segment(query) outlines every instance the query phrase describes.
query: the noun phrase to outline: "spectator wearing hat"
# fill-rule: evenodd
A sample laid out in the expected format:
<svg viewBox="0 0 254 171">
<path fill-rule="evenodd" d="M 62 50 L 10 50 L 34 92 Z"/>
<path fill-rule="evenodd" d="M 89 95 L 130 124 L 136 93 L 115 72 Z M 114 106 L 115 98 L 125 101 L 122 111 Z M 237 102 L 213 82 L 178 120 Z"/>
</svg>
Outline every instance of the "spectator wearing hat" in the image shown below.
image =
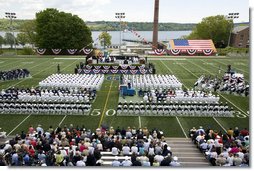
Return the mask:
<svg viewBox="0 0 254 171">
<path fill-rule="evenodd" d="M 115 156 L 115 158 L 113 162 L 112 163 L 113 168 L 114 167 L 118 167 L 122 165 L 121 164 L 118 159 L 118 156 Z"/>
<path fill-rule="evenodd" d="M 169 153 L 171 157 L 172 154 L 171 149 L 172 148 L 166 145 L 168 144 L 165 144 L 163 148 L 162 156 L 165 156 L 163 157 L 168 156 Z"/>
<path fill-rule="evenodd" d="M 120 150 L 116 147 L 114 146 L 111 151 L 113 156 L 117 156 L 119 154 Z"/>
<path fill-rule="evenodd" d="M 130 161 L 128 156 L 125 156 L 125 160 L 120 164 L 125 167 L 132 166 L 132 162 Z"/>
<path fill-rule="evenodd" d="M 226 164 L 226 159 L 223 154 L 220 154 L 218 158 L 217 157 L 215 162 L 217 167 L 218 166 L 222 166 Z"/>
<path fill-rule="evenodd" d="M 172 160 L 170 156 L 170 154 L 168 155 L 161 161 L 160 166 L 170 166 L 170 164 Z"/>
<path fill-rule="evenodd" d="M 39 134 L 39 131 L 42 135 L 44 132 L 44 131 L 42 127 L 41 128 L 41 124 L 39 124 L 36 129 L 36 130 Z"/>
<path fill-rule="evenodd" d="M 236 166 L 240 166 L 242 162 L 242 160 L 239 156 L 238 154 L 234 154 L 233 165 Z"/>
<path fill-rule="evenodd" d="M 178 157 L 174 156 L 172 162 L 171 160 L 170 166 L 177 167 L 181 166 L 179 162 L 178 161 Z"/>
<path fill-rule="evenodd" d="M 239 129 L 237 128 L 239 127 L 235 127 L 234 131 L 234 135 L 232 136 L 237 137 L 238 137 L 240 133 Z"/>
<path fill-rule="evenodd" d="M 122 149 L 123 153 L 123 155 L 129 155 L 130 151 L 130 147 L 126 144 L 125 144 Z"/>
</svg>

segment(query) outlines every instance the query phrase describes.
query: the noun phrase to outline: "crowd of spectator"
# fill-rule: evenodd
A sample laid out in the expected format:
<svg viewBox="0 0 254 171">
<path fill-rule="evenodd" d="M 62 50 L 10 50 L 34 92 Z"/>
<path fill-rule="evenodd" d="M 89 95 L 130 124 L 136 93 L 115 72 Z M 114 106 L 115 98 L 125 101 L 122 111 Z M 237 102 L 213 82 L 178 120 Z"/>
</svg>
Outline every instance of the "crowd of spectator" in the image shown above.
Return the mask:
<svg viewBox="0 0 254 171">
<path fill-rule="evenodd" d="M 25 69 L 13 69 L 15 70 L 4 71 L 0 71 L 0 81 L 3 80 L 1 81 L 12 80 L 16 80 L 28 77 L 30 76 L 30 74 L 29 70 Z"/>
<path fill-rule="evenodd" d="M 215 130 L 209 128 L 205 131 L 201 125 L 197 130 L 194 126 L 190 131 L 190 136 L 192 140 L 211 163 L 214 166 L 234 166 L 249 167 L 249 144 L 250 142 L 249 131 L 245 128 L 241 130 L 236 126 L 235 129 L 229 128 L 226 133 L 219 132 Z"/>
<path fill-rule="evenodd" d="M 55 130 L 50 126 L 46 131 L 40 124 L 36 129 L 31 125 L 27 132 L 22 131 L 20 135 L 16 135 L 16 137 L 6 142 L 0 146 L 0 165 L 17 166 L 104 166 L 104 162 L 102 158 L 102 152 L 110 152 L 115 156 L 116 156 L 114 161 L 112 161 L 111 166 L 178 166 L 180 165 L 176 156 L 172 156 L 171 148 L 168 145 L 164 139 L 163 132 L 157 129 L 149 130 L 146 127 L 137 129 L 135 127 L 124 129 L 102 126 L 101 128 L 97 128 L 94 132 L 83 127 L 74 127 L 71 123 L 70 126 L 59 127 Z M 125 160 L 121 161 L 117 159 L 121 156 L 125 156 Z"/>
</svg>

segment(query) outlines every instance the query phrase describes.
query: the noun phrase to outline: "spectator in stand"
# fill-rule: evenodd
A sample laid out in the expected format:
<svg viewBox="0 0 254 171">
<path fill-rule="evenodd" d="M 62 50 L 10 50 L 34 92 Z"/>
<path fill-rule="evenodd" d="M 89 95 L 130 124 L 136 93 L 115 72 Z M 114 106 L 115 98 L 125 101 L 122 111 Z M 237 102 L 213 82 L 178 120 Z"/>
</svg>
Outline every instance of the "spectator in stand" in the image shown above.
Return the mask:
<svg viewBox="0 0 254 171">
<path fill-rule="evenodd" d="M 248 132 L 247 128 L 244 128 L 244 129 L 240 131 L 241 136 L 245 137 L 245 136 L 249 135 L 249 130 Z"/>
<path fill-rule="evenodd" d="M 121 163 L 121 165 L 126 167 L 131 166 L 132 166 L 132 162 L 130 161 L 128 156 L 125 156 L 125 160 Z"/>
<path fill-rule="evenodd" d="M 129 148 L 128 144 L 125 144 L 122 149 L 123 153 L 123 155 L 129 155 L 130 151 L 130 146 Z"/>
<path fill-rule="evenodd" d="M 223 154 L 220 154 L 218 158 L 217 157 L 215 162 L 217 167 L 218 166 L 222 166 L 226 164 L 226 159 Z"/>
<path fill-rule="evenodd" d="M 161 161 L 160 166 L 170 166 L 171 160 L 172 160 L 170 155 L 167 156 Z"/>
<path fill-rule="evenodd" d="M 119 149 L 115 147 L 113 147 L 112 150 L 112 155 L 117 156 L 119 153 Z"/>
<path fill-rule="evenodd" d="M 234 133 L 233 129 L 231 128 L 230 127 L 228 131 L 227 129 L 227 133 L 229 137 L 233 137 Z"/>
<path fill-rule="evenodd" d="M 117 156 L 115 156 L 115 159 L 112 163 L 113 168 L 114 167 L 118 167 L 122 165 L 121 164 L 119 161 Z"/>
<path fill-rule="evenodd" d="M 174 156 L 172 162 L 171 160 L 170 166 L 177 167 L 181 166 L 179 162 L 178 161 L 178 157 Z"/>
<path fill-rule="evenodd" d="M 238 128 L 239 127 L 235 127 L 234 132 L 234 137 L 238 137 L 240 133 L 240 132 Z"/>
</svg>

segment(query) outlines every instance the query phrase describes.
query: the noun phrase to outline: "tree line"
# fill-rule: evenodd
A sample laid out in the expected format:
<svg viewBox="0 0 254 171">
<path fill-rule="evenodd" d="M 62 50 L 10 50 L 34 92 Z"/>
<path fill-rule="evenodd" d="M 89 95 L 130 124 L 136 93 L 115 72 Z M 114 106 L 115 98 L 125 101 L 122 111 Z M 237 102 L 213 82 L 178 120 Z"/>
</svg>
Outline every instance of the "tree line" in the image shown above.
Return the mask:
<svg viewBox="0 0 254 171">
<path fill-rule="evenodd" d="M 85 22 L 76 15 L 69 13 L 62 12 L 52 8 L 49 8 L 37 13 L 35 20 L 24 20 L 19 27 L 20 32 L 15 40 L 15 42 L 22 45 L 29 44 L 34 47 L 50 49 L 80 49 L 84 47 L 88 48 L 92 48 L 92 44 L 93 42 L 91 34 L 91 30 L 98 29 L 105 32 L 100 35 L 99 40 L 101 44 L 106 46 L 111 44 L 111 36 L 106 32 L 112 29 L 119 30 L 119 22 L 109 22 L 105 21 L 95 22 Z M 234 25 L 232 20 L 228 20 L 222 15 L 204 17 L 201 22 L 197 24 L 188 24 L 166 23 L 159 24 L 159 30 L 165 30 L 165 31 L 181 29 L 182 30 L 192 30 L 191 34 L 181 38 L 186 39 L 212 39 L 217 49 L 218 48 L 223 48 L 227 46 L 229 35 Z M 126 23 L 122 22 L 122 29 L 127 28 L 126 26 L 137 31 L 142 30 L 152 30 L 152 23 L 145 23 L 130 22 Z M 4 44 L 8 44 L 12 47 L 14 43 L 14 39 L 12 33 L 6 33 L 5 37 L 0 37 L 0 45 Z M 16 23 L 16 21 L 12 23 Z"/>
</svg>

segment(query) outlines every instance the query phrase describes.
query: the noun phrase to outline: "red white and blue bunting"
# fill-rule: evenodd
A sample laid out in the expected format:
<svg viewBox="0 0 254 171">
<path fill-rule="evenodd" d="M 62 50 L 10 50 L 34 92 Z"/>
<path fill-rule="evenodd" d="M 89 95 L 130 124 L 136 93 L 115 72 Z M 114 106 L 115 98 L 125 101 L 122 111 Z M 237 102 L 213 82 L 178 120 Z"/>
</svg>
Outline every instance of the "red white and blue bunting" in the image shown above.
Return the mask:
<svg viewBox="0 0 254 171">
<path fill-rule="evenodd" d="M 131 70 L 132 70 L 136 69 L 136 66 L 129 66 Z"/>
<path fill-rule="evenodd" d="M 113 69 L 116 70 L 120 67 L 118 66 L 112 66 Z"/>
<path fill-rule="evenodd" d="M 205 49 L 207 50 L 203 50 L 203 53 L 207 56 L 211 55 L 213 52 L 213 50 L 211 49 Z"/>
<path fill-rule="evenodd" d="M 139 71 L 143 74 L 146 74 L 147 70 L 143 69 L 142 69 Z"/>
<path fill-rule="evenodd" d="M 121 68 L 125 70 L 128 68 L 128 65 L 121 65 Z"/>
<path fill-rule="evenodd" d="M 110 70 L 101 70 L 103 74 L 107 74 L 109 71 Z"/>
<path fill-rule="evenodd" d="M 52 52 L 57 55 L 58 54 L 60 53 L 62 49 L 52 49 Z"/>
<path fill-rule="evenodd" d="M 111 67 L 109 66 L 103 66 L 104 69 L 107 70 Z"/>
<path fill-rule="evenodd" d="M 163 55 L 165 51 L 164 49 L 154 49 L 155 54 L 159 56 Z"/>
<path fill-rule="evenodd" d="M 111 70 L 111 73 L 116 74 L 118 71 L 119 70 Z"/>
<path fill-rule="evenodd" d="M 99 70 L 101 67 L 102 66 L 94 66 L 96 70 Z"/>
<path fill-rule="evenodd" d="M 77 49 L 67 49 L 68 53 L 71 55 L 75 54 L 77 51 Z"/>
<path fill-rule="evenodd" d="M 41 55 L 43 55 L 46 51 L 46 49 L 42 49 L 38 48 L 37 50 L 36 48 L 36 52 Z"/>
<path fill-rule="evenodd" d="M 171 53 L 174 55 L 176 55 L 180 54 L 181 51 L 178 49 L 171 49 Z"/>
<path fill-rule="evenodd" d="M 88 65 L 86 65 L 86 69 L 91 70 L 92 68 L 92 66 Z"/>
<path fill-rule="evenodd" d="M 142 65 L 140 66 L 139 67 L 140 70 L 145 68 L 145 65 Z"/>
<path fill-rule="evenodd" d="M 194 55 L 196 52 L 196 50 L 194 49 L 188 49 L 187 52 L 189 55 Z"/>
<path fill-rule="evenodd" d="M 90 70 L 84 70 L 85 75 L 86 74 L 88 74 L 92 71 Z"/>
<path fill-rule="evenodd" d="M 96 74 L 97 74 L 101 71 L 99 70 L 93 69 L 95 70 L 92 71 Z"/>
<path fill-rule="evenodd" d="M 121 70 L 119 71 L 123 74 L 127 74 L 128 72 L 128 70 Z"/>
<path fill-rule="evenodd" d="M 83 47 L 82 51 L 87 55 L 89 54 L 94 50 L 92 49 L 84 49 Z"/>
<path fill-rule="evenodd" d="M 137 70 L 131 70 L 129 71 L 133 74 L 135 74 L 139 71 Z"/>
</svg>

